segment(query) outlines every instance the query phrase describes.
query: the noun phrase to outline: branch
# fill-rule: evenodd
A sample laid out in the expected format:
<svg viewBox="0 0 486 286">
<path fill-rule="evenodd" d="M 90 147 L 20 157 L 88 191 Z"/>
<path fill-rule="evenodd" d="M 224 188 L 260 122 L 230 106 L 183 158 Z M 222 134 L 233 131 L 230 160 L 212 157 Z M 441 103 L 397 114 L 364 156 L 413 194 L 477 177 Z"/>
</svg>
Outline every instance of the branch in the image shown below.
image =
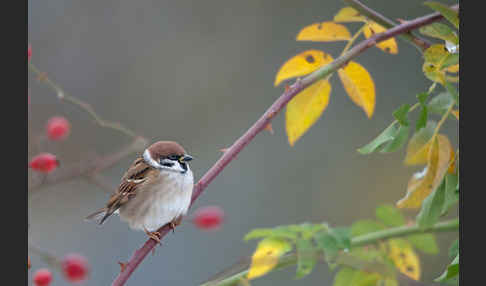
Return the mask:
<svg viewBox="0 0 486 286">
<path fill-rule="evenodd" d="M 344 66 L 348 62 L 359 55 L 364 51 L 380 42 L 395 36 L 429 24 L 444 18 L 438 13 L 433 13 L 426 16 L 420 17 L 402 24 L 396 26 L 382 33 L 377 34 L 363 41 L 329 64 L 312 73 L 301 80 L 299 79 L 286 90 L 268 109 L 231 147 L 226 150 L 224 154 L 207 172 L 194 187 L 191 205 L 220 172 L 253 140 L 255 136 L 263 130 L 270 122 L 286 105 L 289 101 L 301 91 L 318 80 L 322 79 Z M 154 239 L 148 239 L 143 246 L 136 251 L 125 265 L 124 271 L 119 273 L 116 279 L 113 281 L 112 286 L 119 286 L 124 285 L 133 272 L 143 260 L 146 256 L 157 244 Z M 161 238 L 169 232 L 169 226 L 166 225 L 158 229 Z"/>
<path fill-rule="evenodd" d="M 391 28 L 396 26 L 396 23 L 377 12 L 368 7 L 357 0 L 342 0 L 347 4 L 358 11 L 363 15 L 386 28 Z M 415 35 L 410 31 L 399 36 L 408 41 L 414 45 L 418 49 L 422 52 L 427 49 L 431 45 L 428 41 L 419 37 Z"/>
<path fill-rule="evenodd" d="M 452 219 L 444 222 L 440 222 L 425 230 L 420 229 L 417 225 L 409 226 L 402 226 L 357 236 L 351 239 L 351 246 L 355 247 L 373 244 L 379 241 L 387 239 L 406 236 L 416 234 L 436 232 L 457 231 L 459 226 L 459 219 Z M 234 285 L 241 279 L 245 279 L 249 269 L 246 269 L 220 281 L 210 281 L 203 284 L 200 286 L 219 286 Z M 280 260 L 274 270 L 297 264 L 297 256 L 294 254 L 284 256 Z M 247 267 L 249 267 L 248 263 Z"/>
<path fill-rule="evenodd" d="M 68 94 L 57 84 L 53 81 L 47 77 L 46 73 L 42 72 L 33 64 L 29 61 L 29 69 L 36 74 L 40 82 L 44 82 L 52 89 L 56 92 L 58 99 L 67 101 L 73 104 L 78 106 L 88 113 L 95 121 L 100 127 L 108 128 L 116 130 L 121 132 L 126 135 L 130 137 L 136 137 L 136 133 L 129 129 L 118 122 L 107 121 L 101 118 L 94 110 L 92 106 Z"/>
<path fill-rule="evenodd" d="M 134 152 L 139 152 L 144 150 L 148 144 L 146 139 L 141 137 L 136 137 L 130 145 L 124 147 L 120 150 L 110 154 L 89 160 L 86 160 L 65 168 L 61 168 L 46 176 L 43 174 L 34 178 L 30 183 L 29 190 L 33 190 L 50 185 L 66 181 L 76 177 L 85 176 L 90 176 L 108 168 L 114 165 L 122 159 Z"/>
</svg>

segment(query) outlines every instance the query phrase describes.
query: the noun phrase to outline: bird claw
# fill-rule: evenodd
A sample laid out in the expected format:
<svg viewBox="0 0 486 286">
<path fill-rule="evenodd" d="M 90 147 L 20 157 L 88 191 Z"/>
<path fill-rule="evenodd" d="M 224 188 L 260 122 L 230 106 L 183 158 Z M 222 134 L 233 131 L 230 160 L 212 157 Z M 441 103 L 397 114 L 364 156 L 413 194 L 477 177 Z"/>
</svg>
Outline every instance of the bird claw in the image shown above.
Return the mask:
<svg viewBox="0 0 486 286">
<path fill-rule="evenodd" d="M 161 240 L 161 234 L 159 232 L 155 231 L 151 232 L 144 228 L 145 233 L 152 239 L 161 245 L 162 245 L 160 238 Z"/>
</svg>

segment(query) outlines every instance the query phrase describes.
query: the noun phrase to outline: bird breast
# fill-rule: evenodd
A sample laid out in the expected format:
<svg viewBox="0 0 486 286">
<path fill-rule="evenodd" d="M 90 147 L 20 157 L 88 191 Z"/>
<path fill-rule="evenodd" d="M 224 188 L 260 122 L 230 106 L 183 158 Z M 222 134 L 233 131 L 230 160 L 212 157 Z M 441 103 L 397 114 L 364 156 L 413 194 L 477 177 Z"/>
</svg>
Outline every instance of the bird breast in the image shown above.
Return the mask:
<svg viewBox="0 0 486 286">
<path fill-rule="evenodd" d="M 192 171 L 188 168 L 187 172 L 183 174 L 173 172 L 161 171 L 155 182 L 149 185 L 142 185 L 136 191 L 136 195 L 132 198 L 119 209 L 120 218 L 124 221 L 128 222 L 131 229 L 154 231 L 181 215 L 186 214 L 191 200 L 193 185 L 193 176 Z"/>
</svg>

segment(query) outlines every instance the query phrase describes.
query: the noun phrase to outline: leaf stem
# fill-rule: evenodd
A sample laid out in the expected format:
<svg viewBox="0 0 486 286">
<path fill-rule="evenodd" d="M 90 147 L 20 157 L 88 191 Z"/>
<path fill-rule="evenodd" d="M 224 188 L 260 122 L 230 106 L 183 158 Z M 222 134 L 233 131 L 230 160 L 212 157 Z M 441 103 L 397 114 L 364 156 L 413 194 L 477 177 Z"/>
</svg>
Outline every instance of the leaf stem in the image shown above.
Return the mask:
<svg viewBox="0 0 486 286">
<path fill-rule="evenodd" d="M 362 32 L 366 24 L 364 24 L 353 36 L 348 42 L 344 48 L 340 55 L 341 56 L 346 52 L 347 52 L 357 38 Z"/>
<path fill-rule="evenodd" d="M 450 114 L 454 106 L 454 104 L 451 104 L 444 115 L 443 115 L 441 119 L 438 123 L 435 129 L 432 137 L 430 138 L 435 138 L 438 133 L 439 132 L 441 127 L 447 118 Z"/>
<path fill-rule="evenodd" d="M 437 232 L 441 232 L 454 231 L 458 230 L 459 224 L 459 218 L 454 219 L 437 223 L 429 228 L 425 230 L 420 229 L 417 225 L 396 227 L 383 230 L 358 236 L 351 239 L 351 243 L 352 247 L 357 247 L 376 243 L 382 240 L 393 238 L 406 236 L 415 234 Z M 242 271 L 220 281 L 216 282 L 206 282 L 200 286 L 229 286 L 239 281 L 247 275 L 248 269 Z M 291 254 L 281 257 L 275 269 L 276 270 L 297 264 L 297 259 L 296 255 Z"/>
</svg>

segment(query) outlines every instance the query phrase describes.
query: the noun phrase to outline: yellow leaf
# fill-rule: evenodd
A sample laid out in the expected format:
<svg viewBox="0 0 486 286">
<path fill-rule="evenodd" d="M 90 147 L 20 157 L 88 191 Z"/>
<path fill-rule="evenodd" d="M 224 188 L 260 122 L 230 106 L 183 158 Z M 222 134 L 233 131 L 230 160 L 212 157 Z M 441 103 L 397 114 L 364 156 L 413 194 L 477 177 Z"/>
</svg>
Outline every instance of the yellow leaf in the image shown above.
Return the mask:
<svg viewBox="0 0 486 286">
<path fill-rule="evenodd" d="M 409 142 L 407 146 L 407 151 L 404 163 L 407 165 L 419 165 L 426 164 L 428 160 L 428 149 L 431 143 L 431 140 L 437 126 L 435 122 L 429 121 L 424 128 L 421 129 L 413 135 Z"/>
<path fill-rule="evenodd" d="M 384 27 L 380 25 L 375 22 L 370 21 L 370 22 L 366 24 L 363 30 L 364 34 L 367 39 L 371 37 L 375 34 L 381 33 L 386 31 L 387 29 Z M 391 38 L 389 39 L 381 42 L 375 45 L 382 50 L 391 54 L 397 54 L 398 52 L 398 47 L 395 38 Z"/>
<path fill-rule="evenodd" d="M 362 22 L 366 21 L 366 18 L 359 13 L 358 11 L 351 7 L 343 7 L 334 17 L 334 21 L 337 22 Z"/>
<path fill-rule="evenodd" d="M 373 115 L 375 104 L 375 88 L 373 80 L 367 70 L 362 66 L 355 62 L 351 61 L 343 68 L 338 70 L 339 76 L 344 86 L 345 90 L 352 100 L 352 101 L 363 109 L 369 118 Z"/>
<path fill-rule="evenodd" d="M 429 62 L 429 63 L 437 65 L 441 65 L 444 61 L 449 55 L 450 54 L 447 50 L 444 44 L 434 44 L 425 50 L 423 55 L 425 62 Z"/>
<path fill-rule="evenodd" d="M 291 244 L 285 241 L 285 240 L 273 238 L 264 238 L 258 245 L 256 250 L 253 255 L 251 265 L 248 274 L 247 279 L 253 279 L 262 276 L 267 273 L 276 266 L 280 257 L 287 252 L 291 250 Z"/>
<path fill-rule="evenodd" d="M 455 116 L 458 121 L 459 119 L 459 110 L 452 110 L 451 113 Z"/>
<path fill-rule="evenodd" d="M 451 144 L 446 136 L 440 134 L 432 139 L 429 149 L 427 166 L 425 170 L 419 173 L 414 174 L 409 181 L 406 196 L 397 202 L 397 207 L 402 208 L 417 208 L 421 206 L 423 200 L 434 190 L 439 186 L 449 167 L 451 152 L 453 152 Z"/>
<path fill-rule="evenodd" d="M 293 146 L 298 139 L 316 122 L 328 105 L 331 90 L 331 86 L 327 80 L 319 80 L 299 93 L 288 103 L 286 111 L 286 130 L 290 146 Z"/>
<path fill-rule="evenodd" d="M 424 62 L 422 69 L 426 77 L 431 80 L 435 82 L 442 83 L 440 84 L 444 85 L 446 80 L 445 71 L 440 69 L 440 66 L 429 62 Z"/>
<path fill-rule="evenodd" d="M 452 149 L 451 152 L 451 156 L 449 164 L 449 167 L 447 172 L 451 174 L 455 174 L 455 153 Z"/>
<path fill-rule="evenodd" d="M 390 246 L 389 255 L 390 257 L 399 271 L 411 278 L 415 280 L 419 280 L 421 275 L 421 271 L 420 262 L 418 257 L 409 243 L 403 240 L 399 239 L 389 239 L 389 248 Z"/>
<path fill-rule="evenodd" d="M 324 22 L 320 23 L 315 23 L 311 25 L 305 27 L 301 30 L 297 36 L 296 40 L 299 41 L 330 42 L 335 41 L 345 41 L 350 40 L 351 36 L 347 28 L 343 25 L 332 22 Z"/>
<path fill-rule="evenodd" d="M 459 64 L 455 64 L 455 65 L 450 66 L 446 68 L 446 71 L 450 73 L 455 73 L 459 72 Z"/>
<path fill-rule="evenodd" d="M 290 59 L 284 63 L 277 73 L 276 78 L 274 84 L 276 86 L 280 84 L 284 80 L 308 74 L 316 70 L 324 65 L 329 63 L 333 61 L 333 58 L 328 54 L 322 51 L 318 50 L 308 50 L 298 54 Z"/>
</svg>

